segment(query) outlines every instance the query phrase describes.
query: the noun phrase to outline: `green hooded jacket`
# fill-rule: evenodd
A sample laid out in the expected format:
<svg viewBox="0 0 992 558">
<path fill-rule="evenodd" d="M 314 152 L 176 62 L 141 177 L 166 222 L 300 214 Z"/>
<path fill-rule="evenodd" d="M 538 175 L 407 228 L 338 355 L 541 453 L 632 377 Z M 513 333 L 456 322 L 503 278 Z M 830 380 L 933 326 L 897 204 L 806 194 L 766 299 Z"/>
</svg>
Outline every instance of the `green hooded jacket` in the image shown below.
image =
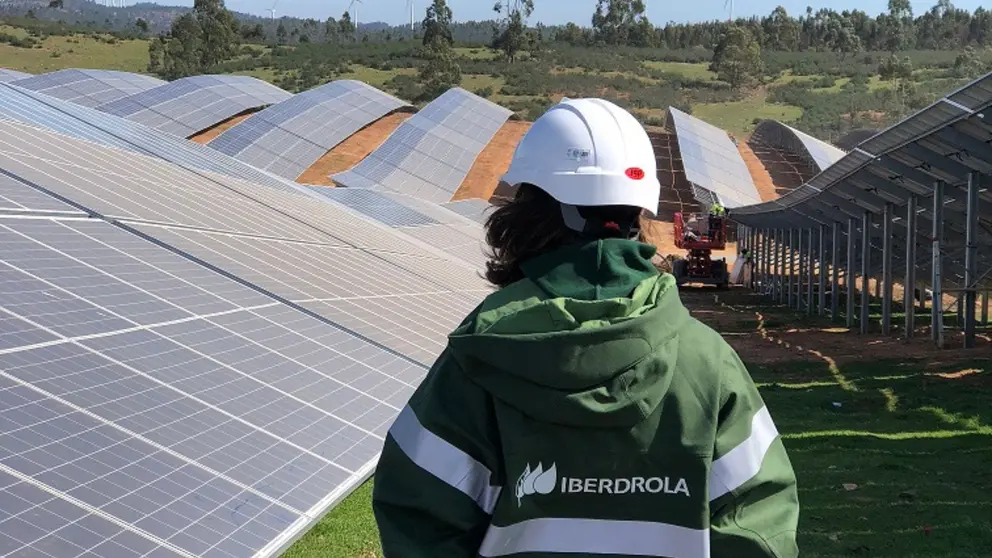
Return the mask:
<svg viewBox="0 0 992 558">
<path fill-rule="evenodd" d="M 798 503 L 794 473 L 774 424 L 741 360 L 718 334 L 690 316 L 681 303 L 673 276 L 658 273 L 650 261 L 655 247 L 633 241 L 609 239 L 573 245 L 524 263 L 525 278 L 490 295 L 449 337 L 448 346 L 391 427 L 375 475 L 373 506 L 386 558 L 565 557 L 796 558 Z"/>
</svg>

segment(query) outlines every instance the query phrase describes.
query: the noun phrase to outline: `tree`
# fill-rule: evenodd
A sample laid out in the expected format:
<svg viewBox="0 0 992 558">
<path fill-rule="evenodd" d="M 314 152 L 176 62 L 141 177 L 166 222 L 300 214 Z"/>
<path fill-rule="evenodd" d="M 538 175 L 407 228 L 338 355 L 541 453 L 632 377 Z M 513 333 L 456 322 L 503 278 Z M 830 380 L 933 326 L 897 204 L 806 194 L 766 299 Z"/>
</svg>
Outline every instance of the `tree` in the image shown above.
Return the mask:
<svg viewBox="0 0 992 558">
<path fill-rule="evenodd" d="M 220 62 L 231 58 L 237 55 L 240 44 L 240 25 L 231 11 L 226 9 L 222 0 L 194 0 L 194 13 L 202 31 L 203 41 L 200 52 L 201 66 L 205 71 Z"/>
<path fill-rule="evenodd" d="M 500 19 L 493 24 L 493 37 L 492 48 L 502 52 L 507 60 L 511 63 L 515 62 L 519 52 L 525 48 L 527 43 L 526 30 L 526 19 L 533 13 L 534 7 L 533 0 L 497 0 L 493 8 Z"/>
<path fill-rule="evenodd" d="M 148 22 L 142 18 L 138 18 L 135 22 L 135 26 L 140 32 L 144 33 L 148 33 L 150 28 Z"/>
<path fill-rule="evenodd" d="M 762 75 L 764 69 L 761 54 L 760 46 L 753 36 L 746 28 L 736 25 L 731 25 L 721 37 L 713 55 L 710 70 L 716 73 L 719 79 L 727 82 L 735 89 L 739 89 L 752 83 Z"/>
<path fill-rule="evenodd" d="M 276 34 L 277 40 L 279 44 L 285 44 L 287 41 L 287 36 L 288 34 L 285 26 L 282 20 L 278 25 L 276 30 Z"/>
<path fill-rule="evenodd" d="M 897 80 L 910 80 L 912 77 L 913 68 L 911 60 L 907 57 L 900 59 L 898 56 L 892 55 L 879 66 L 879 73 L 881 78 L 888 81 Z"/>
<path fill-rule="evenodd" d="M 973 47 L 969 45 L 956 57 L 954 65 L 954 74 L 960 78 L 976 78 L 982 75 L 985 71 L 985 65 L 979 55 Z"/>
<path fill-rule="evenodd" d="M 345 11 L 338 22 L 338 26 L 339 34 L 343 37 L 353 38 L 356 34 L 357 30 L 352 20 L 349 12 Z"/>
<path fill-rule="evenodd" d="M 447 5 L 446 0 L 434 0 L 432 4 L 427 8 L 426 16 L 422 24 L 424 32 L 422 43 L 425 48 L 440 48 L 442 44 L 448 48 L 452 46 L 454 41 L 451 32 L 450 27 L 453 15 L 451 9 Z"/>
<path fill-rule="evenodd" d="M 242 38 L 246 41 L 264 42 L 266 35 L 263 25 L 261 23 L 249 24 L 246 23 L 242 26 L 241 33 Z"/>
<path fill-rule="evenodd" d="M 59 9 L 63 9 L 64 5 L 64 1 L 62 0 L 51 0 L 48 5 L 49 8 Z"/>
<path fill-rule="evenodd" d="M 649 46 L 650 37 L 653 33 L 653 28 L 645 15 L 646 7 L 644 0 L 598 0 L 596 9 L 592 18 L 592 25 L 595 35 L 595 39 L 609 45 L 622 45 Z"/>
<path fill-rule="evenodd" d="M 419 74 L 422 87 L 422 99 L 427 100 L 433 99 L 453 87 L 461 83 L 461 72 L 460 67 L 456 61 L 452 46 L 453 40 L 450 29 L 450 24 L 452 20 L 452 11 L 447 5 L 446 0 L 433 0 L 432 5 L 428 7 L 425 19 L 422 24 L 424 31 L 422 53 L 426 61 Z"/>
<path fill-rule="evenodd" d="M 174 20 L 169 32 L 158 37 L 149 43 L 149 70 L 154 72 L 170 80 L 203 73 L 213 66 L 236 55 L 240 44 L 240 27 L 232 12 L 226 9 L 222 0 L 194 0 L 193 9 Z"/>
</svg>

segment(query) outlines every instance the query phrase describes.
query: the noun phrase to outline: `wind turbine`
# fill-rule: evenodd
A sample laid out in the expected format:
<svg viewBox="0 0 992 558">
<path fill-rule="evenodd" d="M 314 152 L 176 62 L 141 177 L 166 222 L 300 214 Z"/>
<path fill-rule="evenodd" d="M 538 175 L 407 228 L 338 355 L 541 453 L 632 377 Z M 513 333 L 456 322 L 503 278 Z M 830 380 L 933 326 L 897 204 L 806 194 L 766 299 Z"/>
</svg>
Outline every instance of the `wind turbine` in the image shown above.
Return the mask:
<svg viewBox="0 0 992 558">
<path fill-rule="evenodd" d="M 358 6 L 355 6 L 356 2 L 359 4 L 363 4 L 363 0 L 351 0 L 348 9 L 349 14 L 353 13 L 352 12 L 352 8 L 354 7 L 354 18 L 355 33 L 357 38 L 359 28 L 359 10 Z"/>
<path fill-rule="evenodd" d="M 733 22 L 734 8 L 734 0 L 725 0 L 724 8 L 727 9 L 729 5 L 729 11 L 728 22 L 731 23 Z"/>
<path fill-rule="evenodd" d="M 407 0 L 408 7 L 410 15 L 410 27 L 412 33 L 414 31 L 415 23 L 415 11 L 414 0 Z"/>
<path fill-rule="evenodd" d="M 275 11 L 276 5 L 277 5 L 279 0 L 275 0 L 272 6 L 268 11 L 270 12 L 270 17 L 273 21 L 275 15 L 276 9 Z"/>
</svg>

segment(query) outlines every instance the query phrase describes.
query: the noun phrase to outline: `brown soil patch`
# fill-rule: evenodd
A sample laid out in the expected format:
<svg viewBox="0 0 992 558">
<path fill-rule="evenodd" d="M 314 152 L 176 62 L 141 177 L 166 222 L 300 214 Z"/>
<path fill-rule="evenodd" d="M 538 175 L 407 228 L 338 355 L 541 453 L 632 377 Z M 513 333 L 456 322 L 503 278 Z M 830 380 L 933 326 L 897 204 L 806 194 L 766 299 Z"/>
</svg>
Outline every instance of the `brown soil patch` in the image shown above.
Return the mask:
<svg viewBox="0 0 992 558">
<path fill-rule="evenodd" d="M 753 139 L 746 145 L 762 166 L 765 174 L 770 177 L 774 191 L 773 196 L 778 197 L 790 192 L 812 178 L 817 174 L 817 170 L 803 160 L 800 156 Z M 765 202 L 764 193 L 759 190 Z M 746 155 L 745 161 L 750 165 Z M 751 169 L 754 177 L 755 170 Z"/>
<path fill-rule="evenodd" d="M 192 141 L 204 145 L 208 143 L 225 131 L 244 121 L 255 113 L 255 111 L 243 113 L 220 123 L 212 127 L 198 133 L 188 138 Z"/>
<path fill-rule="evenodd" d="M 490 199 L 494 193 L 500 178 L 507 170 L 511 161 L 515 148 L 531 126 L 530 122 L 510 120 L 504 124 L 477 158 L 471 169 L 454 195 L 452 201 L 471 198 Z"/>
<path fill-rule="evenodd" d="M 790 361 L 817 360 L 840 365 L 850 362 L 898 358 L 922 359 L 928 366 L 972 359 L 989 354 L 992 344 L 987 337 L 978 336 L 975 349 L 962 349 L 962 333 L 957 331 L 946 331 L 947 349 L 939 349 L 932 344 L 926 329 L 921 327 L 914 338 L 908 342 L 898 335 L 886 336 L 877 333 L 861 334 L 825 321 L 822 325 L 797 327 L 798 315 L 791 315 L 782 308 L 769 309 L 766 300 L 743 289 L 734 289 L 720 293 L 712 289 L 682 289 L 680 294 L 693 315 L 720 332 L 746 362 L 765 364 Z"/>
<path fill-rule="evenodd" d="M 329 175 L 345 171 L 353 167 L 378 148 L 397 127 L 414 114 L 406 112 L 396 112 L 382 118 L 360 130 L 329 151 L 312 165 L 297 178 L 296 182 L 313 185 L 334 186 Z"/>
<path fill-rule="evenodd" d="M 658 220 L 672 223 L 676 212 L 690 212 L 699 210 L 699 205 L 694 197 L 690 183 L 686 180 L 684 168 L 675 136 L 663 131 L 650 130 L 648 134 L 654 148 L 657 168 L 657 174 L 661 187 L 661 192 L 658 211 Z"/>
<path fill-rule="evenodd" d="M 762 202 L 770 201 L 777 198 L 779 195 L 776 191 L 776 186 L 768 170 L 752 149 L 746 142 L 738 141 L 737 146 L 738 150 L 747 166 Z"/>
</svg>

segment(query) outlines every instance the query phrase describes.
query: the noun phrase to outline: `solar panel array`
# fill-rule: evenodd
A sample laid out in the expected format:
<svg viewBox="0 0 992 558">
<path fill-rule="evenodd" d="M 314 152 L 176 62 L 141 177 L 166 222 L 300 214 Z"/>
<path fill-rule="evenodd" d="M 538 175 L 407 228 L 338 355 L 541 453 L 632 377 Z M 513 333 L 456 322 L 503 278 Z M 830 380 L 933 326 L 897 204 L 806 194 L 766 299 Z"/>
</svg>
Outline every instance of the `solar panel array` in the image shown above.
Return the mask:
<svg viewBox="0 0 992 558">
<path fill-rule="evenodd" d="M 408 236 L 420 240 L 480 269 L 484 268 L 485 260 L 483 247 L 484 235 L 479 223 L 433 203 L 400 194 L 357 188 L 341 188 L 311 187 L 312 191 L 343 205 L 359 213 L 393 228 L 402 230 Z"/>
<path fill-rule="evenodd" d="M 136 123 L 38 93 L 0 84 L 0 117 L 48 128 L 70 136 L 137 153 L 153 155 L 185 168 L 212 171 L 247 180 L 279 190 L 291 192 L 305 192 L 302 186 L 253 167 L 247 164 L 190 141 L 165 134 Z"/>
<path fill-rule="evenodd" d="M 222 133 L 208 144 L 211 148 L 291 180 L 295 179 L 327 152 L 364 127 L 390 113 L 410 105 L 401 100 L 364 83 L 352 80 L 338 80 L 295 95 L 255 114 Z"/>
<path fill-rule="evenodd" d="M 441 206 L 445 208 L 480 223 L 485 223 L 489 213 L 493 207 L 488 200 L 477 198 L 470 198 L 446 203 Z"/>
<path fill-rule="evenodd" d="M 136 94 L 159 86 L 168 82 L 153 77 L 126 72 L 108 70 L 66 69 L 10 81 L 15 85 L 80 105 L 92 107 Z"/>
<path fill-rule="evenodd" d="M 26 78 L 32 76 L 32 74 L 27 73 L 9 69 L 5 68 L 0 68 L 0 82 L 7 82 L 20 79 Z"/>
<path fill-rule="evenodd" d="M 490 291 L 473 268 L 403 232 L 299 192 L 172 164 L 148 148 L 178 157 L 192 154 L 120 120 L 102 130 L 86 113 L 68 112 L 12 88 L 0 88 L 0 170 L 0 443 L 0 554 L 72 557 L 274 556 L 371 473 L 388 426 L 445 345 L 447 333 Z M 8 120 L 15 114 L 33 125 Z"/>
<path fill-rule="evenodd" d="M 669 111 L 669 123 L 674 128 L 687 178 L 695 187 L 707 190 L 719 197 L 725 207 L 733 208 L 762 202 L 745 162 L 726 132 L 670 106 Z"/>
<path fill-rule="evenodd" d="M 264 81 L 249 76 L 227 75 L 202 75 L 179 79 L 125 98 L 118 99 L 96 106 L 97 110 L 133 121 L 175 136 L 189 137 L 246 111 L 281 102 L 292 97 L 292 94 Z"/>
<path fill-rule="evenodd" d="M 818 173 L 822 171 L 845 156 L 846 151 L 778 121 L 770 120 L 765 120 L 758 124 L 752 138 L 761 138 L 762 141 L 787 150 L 808 160 Z"/>
<path fill-rule="evenodd" d="M 448 202 L 459 187 L 479 155 L 511 115 L 511 111 L 460 88 L 454 88 L 439 97 L 397 128 L 380 147 L 352 169 L 330 176 L 337 183 L 346 187 L 375 189 L 396 192 L 439 203 Z"/>
</svg>

